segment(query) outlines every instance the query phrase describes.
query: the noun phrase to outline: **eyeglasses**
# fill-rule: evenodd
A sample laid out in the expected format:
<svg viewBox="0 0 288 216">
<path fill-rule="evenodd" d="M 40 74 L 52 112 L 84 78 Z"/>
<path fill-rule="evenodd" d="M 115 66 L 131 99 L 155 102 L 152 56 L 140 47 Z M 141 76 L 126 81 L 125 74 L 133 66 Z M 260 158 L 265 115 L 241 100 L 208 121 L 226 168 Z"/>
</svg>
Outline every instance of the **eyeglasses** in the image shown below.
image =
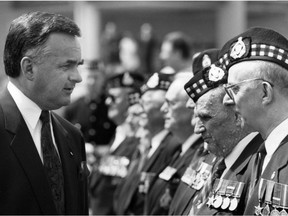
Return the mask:
<svg viewBox="0 0 288 216">
<path fill-rule="evenodd" d="M 229 97 L 234 101 L 234 98 L 237 93 L 238 93 L 239 89 L 239 85 L 254 81 L 261 80 L 261 81 L 269 83 L 273 88 L 274 85 L 270 82 L 261 78 L 253 78 L 251 79 L 243 80 L 243 81 L 233 84 L 225 84 L 223 85 L 226 92 Z"/>
</svg>

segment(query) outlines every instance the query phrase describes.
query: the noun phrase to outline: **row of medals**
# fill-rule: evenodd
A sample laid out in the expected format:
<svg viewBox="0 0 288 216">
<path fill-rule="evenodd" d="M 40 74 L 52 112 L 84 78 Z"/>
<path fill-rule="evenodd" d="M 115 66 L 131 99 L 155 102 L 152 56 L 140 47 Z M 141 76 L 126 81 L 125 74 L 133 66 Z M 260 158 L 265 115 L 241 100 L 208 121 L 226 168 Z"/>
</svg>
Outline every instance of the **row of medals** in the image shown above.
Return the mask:
<svg viewBox="0 0 288 216">
<path fill-rule="evenodd" d="M 276 216 L 288 216 L 287 210 L 288 208 L 284 207 L 285 204 L 286 206 L 288 191 L 288 185 L 277 183 L 273 181 L 261 178 L 258 192 L 259 202 L 258 206 L 255 206 L 255 210 L 254 214 L 258 216 L 260 215 L 263 216 L 269 216 L 267 215 Z M 264 197 L 264 193 L 266 190 L 265 197 L 265 207 L 261 207 L 261 201 Z M 271 202 L 271 198 L 272 196 L 273 203 Z M 281 200 L 283 203 L 279 204 Z M 274 190 L 274 194 L 273 196 L 273 192 Z M 277 202 L 276 204 L 274 203 Z"/>
<path fill-rule="evenodd" d="M 216 179 L 215 182 L 212 194 L 208 199 L 207 206 L 211 208 L 211 206 L 217 209 L 220 208 L 224 210 L 235 211 L 238 206 L 240 196 L 243 190 L 244 184 L 245 183 L 239 182 L 233 182 L 235 186 L 233 187 L 227 185 L 233 181 L 222 179 Z M 228 188 L 232 189 L 232 192 L 223 196 L 224 195 L 217 194 L 217 191 L 221 188 Z M 233 192 L 236 188 L 236 193 L 233 193 Z"/>
</svg>

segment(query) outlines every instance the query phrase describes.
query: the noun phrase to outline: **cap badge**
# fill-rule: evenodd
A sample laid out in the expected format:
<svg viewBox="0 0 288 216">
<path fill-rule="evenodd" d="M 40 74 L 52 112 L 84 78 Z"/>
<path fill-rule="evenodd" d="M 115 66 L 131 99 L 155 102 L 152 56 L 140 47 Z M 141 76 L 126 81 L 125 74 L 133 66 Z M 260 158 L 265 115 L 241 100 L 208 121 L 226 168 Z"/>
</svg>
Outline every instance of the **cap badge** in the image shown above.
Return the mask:
<svg viewBox="0 0 288 216">
<path fill-rule="evenodd" d="M 132 77 L 131 77 L 129 73 L 124 73 L 122 80 L 122 83 L 125 85 L 129 85 L 133 84 L 133 80 L 134 81 Z"/>
<path fill-rule="evenodd" d="M 209 72 L 208 77 L 209 81 L 216 82 L 222 79 L 223 79 L 224 75 L 225 77 L 225 72 L 221 68 L 216 66 L 213 64 L 212 64 L 210 69 Z"/>
<path fill-rule="evenodd" d="M 239 37 L 238 40 L 233 46 L 231 50 L 230 55 L 233 59 L 237 59 L 243 57 L 246 52 L 246 47 L 242 39 L 242 37 Z"/>
<path fill-rule="evenodd" d="M 158 73 L 154 73 L 150 78 L 147 83 L 146 85 L 150 88 L 155 88 L 159 83 L 159 77 Z"/>
<path fill-rule="evenodd" d="M 210 57 L 206 54 L 205 54 L 202 59 L 202 67 L 205 68 L 209 67 L 211 65 L 211 61 Z"/>
</svg>

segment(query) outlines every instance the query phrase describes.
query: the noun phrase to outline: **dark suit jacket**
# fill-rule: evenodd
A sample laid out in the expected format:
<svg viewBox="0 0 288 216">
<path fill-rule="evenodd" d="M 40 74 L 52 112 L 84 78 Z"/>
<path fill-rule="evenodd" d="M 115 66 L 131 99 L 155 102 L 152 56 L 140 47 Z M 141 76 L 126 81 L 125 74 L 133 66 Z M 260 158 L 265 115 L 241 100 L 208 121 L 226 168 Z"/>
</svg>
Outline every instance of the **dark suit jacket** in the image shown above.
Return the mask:
<svg viewBox="0 0 288 216">
<path fill-rule="evenodd" d="M 137 164 L 121 185 L 116 189 L 120 191 L 117 194 L 117 199 L 114 206 L 115 212 L 118 214 L 126 214 L 130 213 L 137 214 L 143 214 L 144 208 L 144 196 L 138 192 L 138 187 L 140 180 L 140 174 L 137 170 Z M 163 169 L 169 162 L 174 152 L 175 148 L 177 148 L 180 144 L 176 142 L 175 138 L 169 133 L 164 139 L 153 155 L 149 159 L 142 169 L 143 172 L 151 172 L 156 173 Z"/>
<path fill-rule="evenodd" d="M 190 202 L 191 204 L 194 197 L 196 193 L 197 195 L 199 191 L 198 191 L 185 183 L 181 181 L 172 200 L 169 210 L 169 215 L 185 215 L 189 213 L 191 207 L 190 206 Z M 209 152 L 205 151 L 202 156 L 199 160 L 192 160 L 190 166 L 191 166 L 193 170 L 197 170 L 203 161 L 204 162 L 213 166 L 216 161 L 216 156 L 212 154 L 208 154 L 208 153 Z"/>
<path fill-rule="evenodd" d="M 288 149 L 288 135 L 281 143 L 277 150 L 275 151 L 261 176 L 264 179 L 273 181 L 277 183 L 288 184 L 288 153 L 287 155 Z M 251 198 L 248 200 L 246 208 L 244 214 L 247 215 L 253 215 L 255 210 L 255 206 L 258 206 L 258 196 L 259 184 L 259 180 L 254 190 L 252 193 Z M 255 162 L 252 159 L 250 165 Z M 262 206 L 263 208 L 263 204 L 262 202 Z"/>
<path fill-rule="evenodd" d="M 44 168 L 28 128 L 10 93 L 6 90 L 0 97 L 0 135 L 1 139 L 0 143 L 0 171 L 1 175 L 0 182 L 0 214 L 38 214 L 36 215 L 44 214 L 48 215 L 57 214 L 53 201 L 49 185 L 44 172 Z M 87 179 L 88 173 L 85 161 L 86 159 L 84 141 L 79 131 L 64 119 L 52 113 L 52 121 L 55 139 L 57 144 L 63 167 L 64 177 L 65 205 L 65 214 L 88 214 L 87 197 Z"/>
<path fill-rule="evenodd" d="M 158 173 L 154 182 L 151 186 L 145 200 L 145 214 L 150 215 L 168 215 L 168 209 L 165 209 L 160 206 L 160 199 L 165 192 L 166 188 L 170 190 L 170 196 L 174 197 L 173 196 L 178 185 L 181 177 L 186 169 L 190 163 L 192 159 L 194 160 L 198 160 L 204 149 L 203 144 L 203 139 L 199 138 L 185 153 L 183 156 L 175 158 L 169 165 L 177 170 L 177 174 L 176 172 L 173 177 L 168 181 L 162 180 L 164 179 L 159 178 L 159 174 L 164 170 L 162 170 Z"/>
<path fill-rule="evenodd" d="M 243 215 L 244 210 L 246 201 L 247 199 L 251 176 L 251 170 L 249 166 L 248 165 L 253 155 L 259 148 L 263 143 L 263 140 L 260 134 L 256 135 L 245 148 L 237 159 L 232 166 L 228 171 L 223 177 L 223 179 L 241 182 L 245 183 L 241 198 L 240 199 L 238 206 L 236 210 L 232 212 L 228 210 L 222 210 L 221 208 L 217 209 L 211 207 L 210 209 L 206 204 L 204 204 L 197 212 L 196 210 L 195 215 L 224 215 L 222 214 L 229 215 Z M 198 202 L 196 200 L 194 203 Z M 205 203 L 208 201 L 206 199 Z M 191 210 L 191 206 L 190 204 L 190 208 Z"/>
<path fill-rule="evenodd" d="M 91 177 L 90 184 L 89 188 L 92 196 L 91 198 L 91 202 L 93 214 L 101 215 L 110 214 L 114 214 L 113 205 L 113 201 L 114 193 L 118 184 L 123 180 L 120 177 L 104 175 L 97 170 L 94 172 L 92 172 Z M 124 141 L 119 145 L 111 155 L 120 156 L 124 156 L 131 160 L 133 154 L 137 147 L 139 143 L 139 139 L 135 137 L 126 137 Z"/>
</svg>

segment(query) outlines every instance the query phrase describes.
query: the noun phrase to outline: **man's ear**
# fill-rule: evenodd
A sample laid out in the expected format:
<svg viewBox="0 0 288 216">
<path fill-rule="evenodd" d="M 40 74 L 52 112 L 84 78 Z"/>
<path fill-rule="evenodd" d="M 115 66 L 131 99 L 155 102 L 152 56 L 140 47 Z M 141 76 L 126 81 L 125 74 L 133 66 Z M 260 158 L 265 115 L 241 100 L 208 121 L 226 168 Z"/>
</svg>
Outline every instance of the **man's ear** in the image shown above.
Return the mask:
<svg viewBox="0 0 288 216">
<path fill-rule="evenodd" d="M 24 56 L 21 61 L 20 63 L 21 69 L 21 71 L 25 77 L 29 80 L 33 80 L 34 78 L 33 66 L 33 62 L 31 58 L 26 56 Z"/>
<path fill-rule="evenodd" d="M 270 83 L 266 82 L 263 82 L 262 85 L 263 94 L 262 99 L 262 103 L 266 105 L 270 103 L 271 103 L 271 102 L 273 99 L 273 88 Z"/>
</svg>

